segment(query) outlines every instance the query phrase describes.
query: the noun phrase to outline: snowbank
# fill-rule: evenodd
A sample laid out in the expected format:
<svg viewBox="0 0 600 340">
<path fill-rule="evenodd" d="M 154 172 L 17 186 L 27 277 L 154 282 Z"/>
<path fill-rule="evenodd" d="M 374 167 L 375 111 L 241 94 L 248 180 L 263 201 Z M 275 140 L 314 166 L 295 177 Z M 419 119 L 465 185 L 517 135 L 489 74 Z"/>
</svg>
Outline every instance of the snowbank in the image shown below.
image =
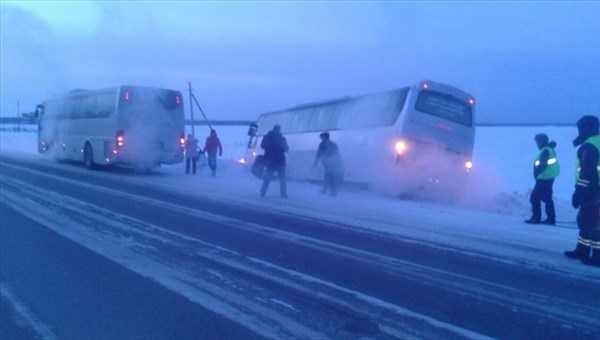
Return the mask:
<svg viewBox="0 0 600 340">
<path fill-rule="evenodd" d="M 471 181 L 469 190 L 470 196 L 465 203 L 491 211 L 522 216 L 528 215 L 530 208 L 528 198 L 535 182 L 532 173 L 532 164 L 537 151 L 533 137 L 539 133 L 545 133 L 558 144 L 556 149 L 561 165 L 561 174 L 555 183 L 554 189 L 559 221 L 574 221 L 575 211 L 570 206 L 570 199 L 574 186 L 575 149 L 571 142 L 577 134 L 576 127 L 536 126 L 521 126 L 503 127 L 478 127 L 473 158 L 474 168 L 471 175 Z M 215 126 L 224 148 L 223 156 L 219 160 L 220 168 L 238 167 L 240 161 L 246 157 L 247 126 Z M 15 132 L 12 126 L 5 125 L 0 130 L 2 151 L 12 151 L 24 154 L 37 155 L 35 126 L 23 125 L 24 132 Z M 196 137 L 202 146 L 210 131 L 209 126 L 195 126 Z M 183 163 L 158 170 L 173 173 L 183 172 Z M 191 133 L 191 127 L 188 125 L 186 133 Z"/>
</svg>

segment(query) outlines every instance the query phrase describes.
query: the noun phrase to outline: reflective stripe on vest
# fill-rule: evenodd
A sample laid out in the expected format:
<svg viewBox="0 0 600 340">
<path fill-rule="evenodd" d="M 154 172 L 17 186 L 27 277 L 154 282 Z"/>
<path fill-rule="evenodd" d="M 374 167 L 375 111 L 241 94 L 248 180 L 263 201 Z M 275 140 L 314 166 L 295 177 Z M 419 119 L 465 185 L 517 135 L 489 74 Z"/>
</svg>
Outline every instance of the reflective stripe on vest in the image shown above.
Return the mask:
<svg viewBox="0 0 600 340">
<path fill-rule="evenodd" d="M 593 145 L 598 151 L 599 155 L 600 155 L 600 135 L 596 135 L 598 136 L 593 136 L 588 138 L 582 145 L 586 143 L 589 143 Z M 576 181 L 579 181 L 579 177 L 580 173 L 581 170 L 579 157 L 577 157 L 576 162 L 576 170 L 575 177 Z M 599 183 L 600 185 L 600 156 L 598 162 L 597 167 L 597 169 L 596 167 L 598 173 Z"/>
<path fill-rule="evenodd" d="M 547 150 L 548 152 L 548 159 L 546 168 L 537 176 L 537 179 L 552 179 L 557 177 L 560 173 L 560 167 L 555 150 L 548 146 L 544 146 L 539 152 L 533 165 L 537 168 L 540 164 L 540 159 L 543 152 Z"/>
</svg>

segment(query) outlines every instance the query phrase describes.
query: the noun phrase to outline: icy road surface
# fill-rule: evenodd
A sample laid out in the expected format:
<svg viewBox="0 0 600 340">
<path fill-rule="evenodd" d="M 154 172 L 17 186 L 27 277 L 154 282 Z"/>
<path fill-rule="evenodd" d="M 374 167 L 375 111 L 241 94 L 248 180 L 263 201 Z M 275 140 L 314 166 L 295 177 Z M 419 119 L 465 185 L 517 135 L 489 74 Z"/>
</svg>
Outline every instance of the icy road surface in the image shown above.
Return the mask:
<svg viewBox="0 0 600 340">
<path fill-rule="evenodd" d="M 290 185 L 291 198 L 283 201 L 276 196 L 258 198 L 258 182 L 243 175 L 212 179 L 206 174 L 193 178 L 160 169 L 144 176 L 126 170 L 89 172 L 77 164 L 62 164 L 38 157 L 4 152 L 0 164 L 2 224 L 1 247 L 3 324 L 6 316 L 18 321 L 20 331 L 46 338 L 117 337 L 174 337 L 181 338 L 226 337 L 309 338 L 406 337 L 429 338 L 587 338 L 599 335 L 600 271 L 563 258 L 562 251 L 575 245 L 576 227 L 567 220 L 561 228 L 523 225 L 520 217 L 426 202 L 411 202 L 347 192 L 338 200 L 320 196 L 314 186 L 296 182 Z"/>
</svg>

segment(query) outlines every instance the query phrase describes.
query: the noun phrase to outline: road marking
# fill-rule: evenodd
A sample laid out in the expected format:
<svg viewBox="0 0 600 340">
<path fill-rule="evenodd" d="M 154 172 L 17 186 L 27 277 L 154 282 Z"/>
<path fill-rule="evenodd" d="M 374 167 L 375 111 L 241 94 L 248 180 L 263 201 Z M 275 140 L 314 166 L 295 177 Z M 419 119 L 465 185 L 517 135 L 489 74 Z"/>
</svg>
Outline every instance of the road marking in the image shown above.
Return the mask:
<svg viewBox="0 0 600 340">
<path fill-rule="evenodd" d="M 29 308 L 18 297 L 14 295 L 11 289 L 4 283 L 0 283 L 0 295 L 7 300 L 10 305 L 17 315 L 17 322 L 27 327 L 33 331 L 43 339 L 57 339 L 49 327 L 39 320 Z"/>
</svg>

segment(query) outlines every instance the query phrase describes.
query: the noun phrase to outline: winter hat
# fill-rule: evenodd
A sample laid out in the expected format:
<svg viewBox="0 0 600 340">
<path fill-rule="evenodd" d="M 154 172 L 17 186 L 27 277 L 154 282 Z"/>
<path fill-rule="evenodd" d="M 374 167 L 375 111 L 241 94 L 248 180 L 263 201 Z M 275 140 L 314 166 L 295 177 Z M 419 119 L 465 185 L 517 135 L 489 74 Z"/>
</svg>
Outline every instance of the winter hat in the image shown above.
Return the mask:
<svg viewBox="0 0 600 340">
<path fill-rule="evenodd" d="M 577 124 L 579 136 L 573 140 L 573 145 L 577 146 L 581 144 L 590 137 L 600 134 L 600 122 L 598 118 L 594 116 L 585 116 L 578 120 Z"/>
<path fill-rule="evenodd" d="M 535 141 L 540 143 L 542 145 L 547 145 L 549 141 L 549 137 L 545 134 L 544 133 L 540 133 L 535 136 Z"/>
</svg>

